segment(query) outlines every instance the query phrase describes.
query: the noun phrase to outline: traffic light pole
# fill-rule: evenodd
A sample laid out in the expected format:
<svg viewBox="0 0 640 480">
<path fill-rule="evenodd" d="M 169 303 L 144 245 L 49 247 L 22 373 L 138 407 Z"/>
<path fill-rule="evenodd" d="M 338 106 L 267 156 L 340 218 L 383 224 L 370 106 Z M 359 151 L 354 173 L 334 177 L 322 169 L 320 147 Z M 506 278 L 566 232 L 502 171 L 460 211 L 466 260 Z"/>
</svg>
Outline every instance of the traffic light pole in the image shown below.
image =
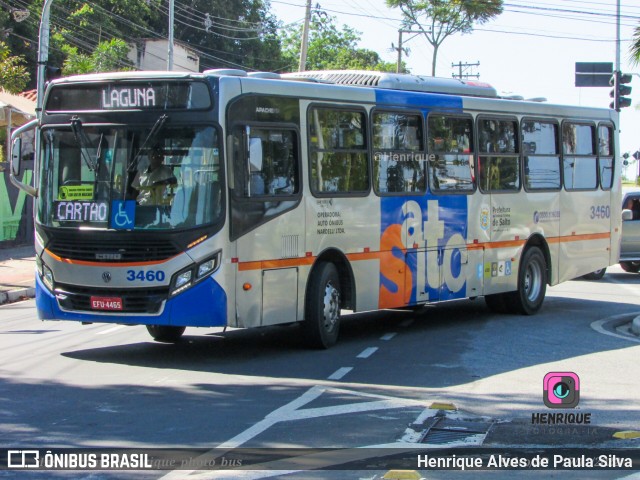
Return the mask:
<svg viewBox="0 0 640 480">
<path fill-rule="evenodd" d="M 619 73 L 621 70 L 621 54 L 620 50 L 621 46 L 621 26 L 620 22 L 621 14 L 621 1 L 617 0 L 616 5 L 617 10 L 616 11 L 616 57 L 615 70 Z"/>
</svg>

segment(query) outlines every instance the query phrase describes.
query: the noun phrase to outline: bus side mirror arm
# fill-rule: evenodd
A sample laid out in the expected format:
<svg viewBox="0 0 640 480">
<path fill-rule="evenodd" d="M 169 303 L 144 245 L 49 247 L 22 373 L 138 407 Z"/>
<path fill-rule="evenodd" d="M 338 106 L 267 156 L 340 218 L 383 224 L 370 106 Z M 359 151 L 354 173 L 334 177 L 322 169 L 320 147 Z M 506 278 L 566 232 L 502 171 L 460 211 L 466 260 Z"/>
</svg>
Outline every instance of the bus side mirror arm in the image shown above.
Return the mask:
<svg viewBox="0 0 640 480">
<path fill-rule="evenodd" d="M 11 151 L 10 168 L 10 181 L 18 188 L 24 191 L 29 195 L 33 197 L 37 197 L 38 193 L 37 189 L 20 181 L 17 177 L 20 173 L 21 168 L 22 148 L 22 139 L 20 135 L 24 132 L 36 128 L 39 120 L 35 119 L 12 132 L 11 139 L 11 143 L 12 147 Z"/>
</svg>

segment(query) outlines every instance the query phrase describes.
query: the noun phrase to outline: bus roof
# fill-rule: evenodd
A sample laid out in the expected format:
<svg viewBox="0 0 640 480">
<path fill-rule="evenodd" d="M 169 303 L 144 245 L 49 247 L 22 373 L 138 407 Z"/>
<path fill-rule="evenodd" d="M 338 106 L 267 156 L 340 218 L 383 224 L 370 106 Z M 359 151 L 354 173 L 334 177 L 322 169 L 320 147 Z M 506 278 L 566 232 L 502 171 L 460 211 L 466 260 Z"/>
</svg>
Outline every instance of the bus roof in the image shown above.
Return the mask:
<svg viewBox="0 0 640 480">
<path fill-rule="evenodd" d="M 498 97 L 496 89 L 487 83 L 474 81 L 466 81 L 458 79 L 383 72 L 348 70 L 338 70 L 334 71 L 314 71 L 285 74 L 281 76 L 286 79 L 309 78 L 334 84 L 344 85 L 365 86 L 387 89 L 435 93 L 443 93 L 457 95 L 487 97 L 494 98 Z"/>
</svg>

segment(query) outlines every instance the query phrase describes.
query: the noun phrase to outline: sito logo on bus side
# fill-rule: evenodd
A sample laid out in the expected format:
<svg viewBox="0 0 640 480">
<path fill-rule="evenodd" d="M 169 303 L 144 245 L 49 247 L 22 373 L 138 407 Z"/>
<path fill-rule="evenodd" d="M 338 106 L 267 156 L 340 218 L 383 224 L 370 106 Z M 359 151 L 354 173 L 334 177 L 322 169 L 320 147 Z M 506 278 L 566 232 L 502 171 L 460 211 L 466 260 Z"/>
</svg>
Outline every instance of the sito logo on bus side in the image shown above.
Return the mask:
<svg viewBox="0 0 640 480">
<path fill-rule="evenodd" d="M 389 308 L 425 301 L 447 300 L 466 297 L 466 279 L 463 269 L 461 252 L 457 247 L 466 244 L 467 230 L 467 198 L 455 196 L 435 198 L 428 196 L 412 199 L 393 197 L 385 197 L 381 199 L 381 249 L 379 303 L 379 308 Z"/>
</svg>

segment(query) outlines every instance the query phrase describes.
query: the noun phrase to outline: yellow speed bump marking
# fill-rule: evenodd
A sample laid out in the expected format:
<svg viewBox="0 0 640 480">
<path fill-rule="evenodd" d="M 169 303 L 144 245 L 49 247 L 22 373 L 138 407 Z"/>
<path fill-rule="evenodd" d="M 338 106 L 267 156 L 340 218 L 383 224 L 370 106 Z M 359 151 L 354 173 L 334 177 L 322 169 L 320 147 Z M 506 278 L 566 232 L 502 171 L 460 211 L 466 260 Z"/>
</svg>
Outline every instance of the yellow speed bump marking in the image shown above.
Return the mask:
<svg viewBox="0 0 640 480">
<path fill-rule="evenodd" d="M 640 438 L 640 431 L 626 430 L 628 431 L 620 431 L 613 434 L 613 437 L 616 438 L 623 439 L 627 439 Z"/>
<path fill-rule="evenodd" d="M 422 478 L 420 474 L 416 471 L 412 470 L 391 470 L 385 474 L 382 478 L 386 480 L 421 480 Z"/>
<path fill-rule="evenodd" d="M 435 402 L 431 404 L 430 409 L 445 410 L 457 410 L 457 408 L 453 403 L 441 402 Z"/>
</svg>

